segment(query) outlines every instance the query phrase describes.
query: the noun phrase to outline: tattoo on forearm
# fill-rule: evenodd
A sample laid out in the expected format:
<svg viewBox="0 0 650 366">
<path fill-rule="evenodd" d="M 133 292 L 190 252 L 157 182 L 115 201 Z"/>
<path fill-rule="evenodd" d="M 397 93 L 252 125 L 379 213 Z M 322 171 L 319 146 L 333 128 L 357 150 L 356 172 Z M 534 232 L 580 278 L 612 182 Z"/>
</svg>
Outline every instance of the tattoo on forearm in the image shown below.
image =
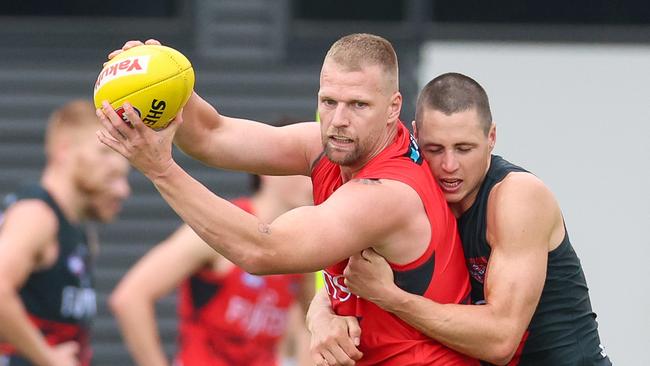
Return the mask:
<svg viewBox="0 0 650 366">
<path fill-rule="evenodd" d="M 370 185 L 374 185 L 381 184 L 381 183 L 380 179 L 374 179 L 363 178 L 359 179 L 353 179 L 353 181 L 363 184 Z"/>
<path fill-rule="evenodd" d="M 270 234 L 271 232 L 270 225 L 264 223 L 260 223 L 258 227 L 259 232 L 263 234 Z"/>
</svg>

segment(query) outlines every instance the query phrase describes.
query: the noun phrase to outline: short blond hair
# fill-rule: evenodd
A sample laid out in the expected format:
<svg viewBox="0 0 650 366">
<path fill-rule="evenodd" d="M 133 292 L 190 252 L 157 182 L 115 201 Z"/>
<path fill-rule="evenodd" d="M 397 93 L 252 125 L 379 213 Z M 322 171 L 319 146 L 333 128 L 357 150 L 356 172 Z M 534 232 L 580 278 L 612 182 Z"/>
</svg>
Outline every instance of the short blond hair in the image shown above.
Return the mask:
<svg viewBox="0 0 650 366">
<path fill-rule="evenodd" d="M 77 132 L 85 132 L 91 128 L 100 129 L 101 125 L 96 114 L 96 110 L 93 103 L 84 99 L 77 99 L 67 103 L 53 111 L 49 117 L 45 137 L 45 152 L 48 157 L 57 140 L 61 135 L 70 135 L 75 136 Z"/>
<path fill-rule="evenodd" d="M 325 57 L 325 60 L 332 60 L 337 64 L 346 68 L 351 71 L 360 71 L 364 66 L 377 65 L 383 68 L 386 74 L 386 79 L 395 92 L 399 90 L 399 74 L 397 56 L 392 44 L 387 40 L 382 37 L 376 35 L 364 33 L 355 33 L 343 37 L 336 41 L 330 48 Z"/>
</svg>

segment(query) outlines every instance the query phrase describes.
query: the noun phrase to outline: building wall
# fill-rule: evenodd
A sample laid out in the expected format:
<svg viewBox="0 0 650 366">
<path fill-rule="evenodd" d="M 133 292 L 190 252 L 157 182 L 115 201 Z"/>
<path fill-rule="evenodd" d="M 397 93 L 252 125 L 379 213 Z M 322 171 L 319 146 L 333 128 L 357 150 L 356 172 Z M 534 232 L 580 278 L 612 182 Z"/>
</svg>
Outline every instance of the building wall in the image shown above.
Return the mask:
<svg viewBox="0 0 650 366">
<path fill-rule="evenodd" d="M 648 109 L 650 46 L 552 44 L 444 42 L 430 42 L 423 45 L 419 75 L 421 86 L 439 74 L 452 71 L 464 73 L 476 79 L 487 90 L 497 128 L 497 143 L 495 152 L 529 169 L 545 181 L 558 198 L 564 214 L 571 239 L 584 267 L 590 291 L 593 308 L 598 315 L 601 339 L 613 362 L 620 365 L 650 365 L 650 357 L 644 350 L 650 343 L 650 337 L 646 329 L 650 323 L 650 294 L 647 283 L 650 240 L 644 230 L 650 222 L 650 168 L 650 115 Z"/>
</svg>

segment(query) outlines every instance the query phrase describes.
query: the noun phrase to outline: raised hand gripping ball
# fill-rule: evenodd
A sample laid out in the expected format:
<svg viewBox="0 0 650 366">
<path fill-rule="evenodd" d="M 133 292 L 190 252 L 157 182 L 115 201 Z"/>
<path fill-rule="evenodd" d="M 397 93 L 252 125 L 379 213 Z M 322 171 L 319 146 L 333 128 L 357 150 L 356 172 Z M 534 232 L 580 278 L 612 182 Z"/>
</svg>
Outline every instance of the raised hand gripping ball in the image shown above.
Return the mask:
<svg viewBox="0 0 650 366">
<path fill-rule="evenodd" d="M 193 91 L 194 81 L 194 73 L 191 63 L 183 54 L 172 48 L 158 45 L 145 45 L 132 48 L 117 55 L 106 64 L 100 73 L 94 87 L 94 103 L 97 108 L 101 108 L 101 104 L 105 99 L 124 120 L 128 122 L 122 106 L 124 102 L 129 102 L 135 109 L 144 123 L 149 127 L 156 130 L 164 129 L 185 104 Z"/>
</svg>

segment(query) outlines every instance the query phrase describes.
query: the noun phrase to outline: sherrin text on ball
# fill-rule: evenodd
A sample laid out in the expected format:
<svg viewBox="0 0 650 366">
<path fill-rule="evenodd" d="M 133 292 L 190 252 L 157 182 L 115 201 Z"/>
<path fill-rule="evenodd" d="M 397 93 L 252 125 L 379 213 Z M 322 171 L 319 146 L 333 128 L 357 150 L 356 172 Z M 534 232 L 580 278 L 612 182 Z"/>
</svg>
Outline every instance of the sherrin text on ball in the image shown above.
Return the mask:
<svg viewBox="0 0 650 366">
<path fill-rule="evenodd" d="M 144 45 L 131 48 L 119 54 L 105 64 L 97 79 L 94 88 L 94 103 L 97 108 L 101 107 L 102 102 L 106 100 L 124 120 L 128 122 L 122 106 L 124 102 L 129 102 L 134 108 L 144 123 L 149 127 L 156 130 L 164 129 L 185 104 L 193 91 L 194 81 L 194 72 L 190 61 L 180 52 L 172 48 L 159 45 Z"/>
</svg>

